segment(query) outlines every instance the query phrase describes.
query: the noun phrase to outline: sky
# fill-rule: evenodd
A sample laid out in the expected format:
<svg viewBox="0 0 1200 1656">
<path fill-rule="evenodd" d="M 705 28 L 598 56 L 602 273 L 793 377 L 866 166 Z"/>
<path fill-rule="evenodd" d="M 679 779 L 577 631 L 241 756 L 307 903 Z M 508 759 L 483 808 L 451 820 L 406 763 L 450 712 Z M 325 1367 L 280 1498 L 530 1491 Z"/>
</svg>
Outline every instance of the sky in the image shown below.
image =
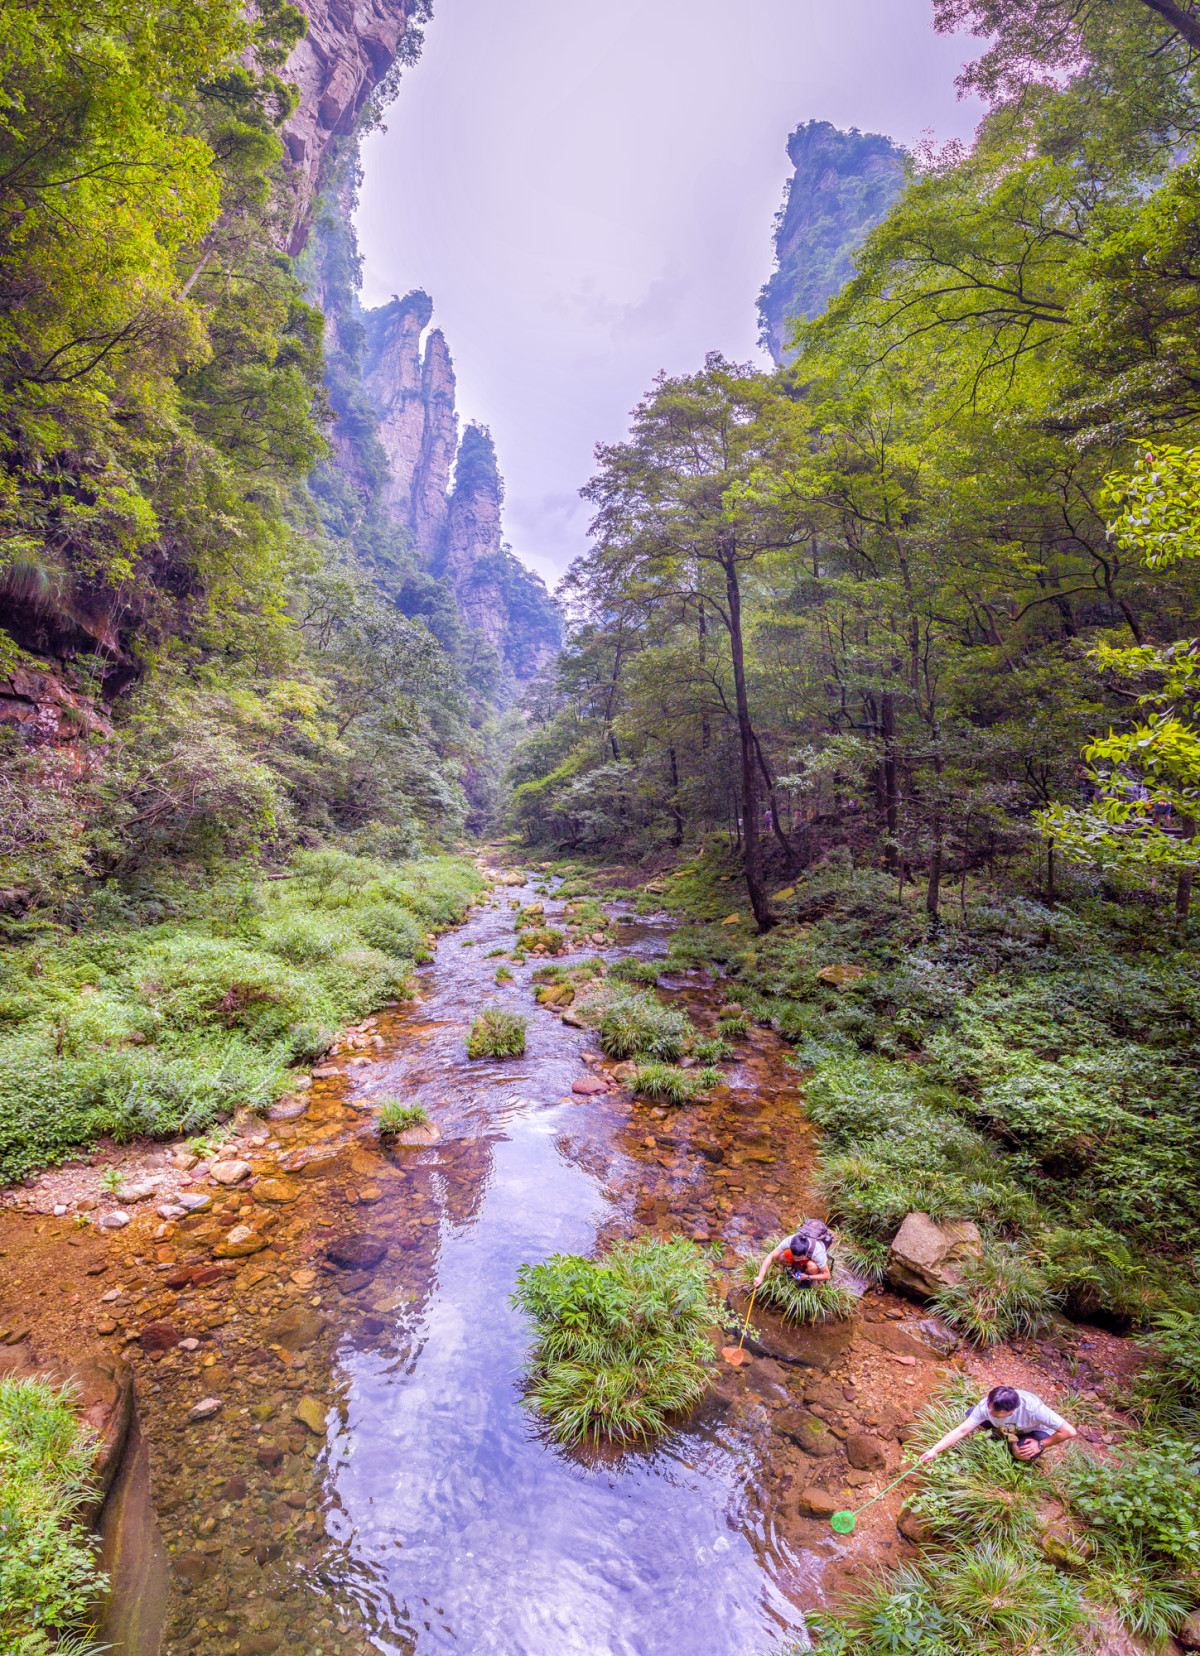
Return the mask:
<svg viewBox="0 0 1200 1656">
<path fill-rule="evenodd" d="M 456 366 L 460 417 L 490 426 L 506 483 L 505 532 L 514 550 L 552 585 L 585 546 L 589 511 L 577 492 L 592 473 L 594 444 L 622 440 L 630 411 L 660 371 L 690 373 L 715 349 L 738 361 L 768 362 L 757 346 L 756 295 L 773 268 L 772 225 L 790 169 L 785 140 L 797 125 L 812 118 L 887 134 L 902 143 L 971 136 L 980 110 L 956 97 L 954 75 L 977 42 L 933 35 L 929 0 L 550 0 L 436 0 L 421 59 L 406 75 L 382 131 L 367 137 L 357 228 L 364 260 L 363 304 L 373 307 L 418 286 L 429 292 Z"/>
</svg>

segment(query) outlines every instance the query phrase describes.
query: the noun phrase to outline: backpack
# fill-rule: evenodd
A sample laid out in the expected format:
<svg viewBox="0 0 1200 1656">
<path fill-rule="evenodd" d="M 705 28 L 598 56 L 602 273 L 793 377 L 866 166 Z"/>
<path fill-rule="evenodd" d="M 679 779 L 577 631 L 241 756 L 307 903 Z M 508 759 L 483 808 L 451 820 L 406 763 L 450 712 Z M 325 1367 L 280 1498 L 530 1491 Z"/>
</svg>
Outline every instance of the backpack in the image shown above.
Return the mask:
<svg viewBox="0 0 1200 1656">
<path fill-rule="evenodd" d="M 826 1248 L 827 1252 L 832 1246 L 835 1240 L 834 1234 L 824 1222 L 818 1219 L 808 1219 L 800 1225 L 794 1235 L 804 1239 L 810 1243 L 819 1242 Z"/>
</svg>

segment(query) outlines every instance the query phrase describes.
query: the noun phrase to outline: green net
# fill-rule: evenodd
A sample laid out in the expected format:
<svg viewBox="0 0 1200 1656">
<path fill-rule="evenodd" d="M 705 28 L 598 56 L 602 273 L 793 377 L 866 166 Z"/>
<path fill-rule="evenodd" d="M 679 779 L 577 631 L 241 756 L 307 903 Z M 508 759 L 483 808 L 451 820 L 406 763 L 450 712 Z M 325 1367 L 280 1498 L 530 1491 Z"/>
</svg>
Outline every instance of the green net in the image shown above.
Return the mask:
<svg viewBox="0 0 1200 1656">
<path fill-rule="evenodd" d="M 830 1519 L 831 1529 L 840 1534 L 847 1534 L 853 1532 L 855 1525 L 855 1514 L 847 1510 L 842 1510 L 834 1513 Z"/>
</svg>

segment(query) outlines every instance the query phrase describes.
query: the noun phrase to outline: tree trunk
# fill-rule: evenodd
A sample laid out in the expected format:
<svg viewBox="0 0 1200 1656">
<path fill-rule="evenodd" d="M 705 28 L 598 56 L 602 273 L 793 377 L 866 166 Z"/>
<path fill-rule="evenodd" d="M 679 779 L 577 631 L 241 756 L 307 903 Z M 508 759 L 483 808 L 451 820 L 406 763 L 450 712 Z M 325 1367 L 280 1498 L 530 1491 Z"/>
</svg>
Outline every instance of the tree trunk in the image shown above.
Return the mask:
<svg viewBox="0 0 1200 1656">
<path fill-rule="evenodd" d="M 1056 901 L 1055 882 L 1055 843 L 1053 837 L 1049 837 L 1047 848 L 1047 906 L 1053 907 Z"/>
<path fill-rule="evenodd" d="M 761 841 L 758 817 L 757 761 L 746 686 L 738 573 L 733 550 L 730 546 L 721 560 L 725 571 L 741 760 L 743 828 L 743 863 L 748 895 L 760 931 L 766 931 L 774 924 L 763 882 Z"/>
<path fill-rule="evenodd" d="M 1188 923 L 1193 882 L 1193 871 L 1189 869 L 1180 869 L 1177 879 L 1175 901 L 1175 922 L 1182 930 Z M 1183 816 L 1181 820 L 1185 840 L 1192 840 L 1196 832 L 1196 820 L 1189 816 Z"/>
<path fill-rule="evenodd" d="M 1154 13 L 1186 41 L 1194 49 L 1200 49 L 1200 21 L 1187 10 L 1171 0 L 1141 0 L 1141 4 Z"/>
<path fill-rule="evenodd" d="M 931 821 L 932 844 L 925 908 L 932 922 L 936 923 L 939 915 L 940 889 L 943 860 L 943 833 L 940 790 L 940 779 L 942 768 L 941 759 L 934 759 L 935 791 Z"/>
<path fill-rule="evenodd" d="M 899 811 L 898 782 L 895 749 L 895 697 L 893 691 L 884 691 L 881 696 L 881 726 L 884 746 L 883 778 L 885 802 L 885 824 L 888 843 L 886 850 L 887 867 L 895 871 L 898 857 Z"/>
<path fill-rule="evenodd" d="M 674 824 L 674 830 L 670 843 L 676 850 L 682 845 L 684 833 L 684 820 L 679 801 L 679 779 L 675 747 L 672 743 L 668 749 L 669 754 L 672 789 L 671 804 L 670 808 Z"/>
<path fill-rule="evenodd" d="M 707 625 L 703 599 L 701 599 L 698 608 L 698 656 L 702 674 L 706 664 L 707 646 Z M 707 708 L 707 702 L 704 702 L 701 719 L 701 750 L 707 752 L 711 737 L 710 723 Z"/>
</svg>

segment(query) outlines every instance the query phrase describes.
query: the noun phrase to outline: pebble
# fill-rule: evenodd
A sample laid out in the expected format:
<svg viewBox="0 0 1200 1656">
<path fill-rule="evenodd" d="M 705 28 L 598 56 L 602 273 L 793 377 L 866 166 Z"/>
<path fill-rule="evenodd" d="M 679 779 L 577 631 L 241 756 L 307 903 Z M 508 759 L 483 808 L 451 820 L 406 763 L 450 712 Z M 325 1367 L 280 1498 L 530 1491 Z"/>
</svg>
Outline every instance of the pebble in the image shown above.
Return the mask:
<svg viewBox="0 0 1200 1656">
<path fill-rule="evenodd" d="M 188 1212 L 197 1212 L 211 1206 L 211 1197 L 207 1194 L 184 1192 L 178 1198 L 178 1204 Z"/>
<path fill-rule="evenodd" d="M 200 1421 L 210 1419 L 223 1407 L 222 1400 L 211 1396 L 200 1400 L 189 1411 L 188 1416 L 189 1420 Z"/>
<path fill-rule="evenodd" d="M 169 1221 L 182 1217 L 189 1211 L 186 1207 L 172 1203 L 163 1203 L 157 1210 L 159 1217 L 164 1220 Z"/>
<path fill-rule="evenodd" d="M 325 1436 L 326 1409 L 318 1400 L 310 1396 L 305 1396 L 299 1401 L 294 1412 L 294 1418 L 302 1423 L 314 1436 Z"/>
<path fill-rule="evenodd" d="M 127 1226 L 130 1222 L 130 1216 L 124 1212 L 118 1210 L 103 1214 L 97 1222 L 101 1228 L 115 1230 Z"/>
<path fill-rule="evenodd" d="M 53 1209 L 53 1216 L 58 1217 L 64 1217 L 68 1211 L 66 1204 L 56 1204 Z"/>
<path fill-rule="evenodd" d="M 101 1335 L 109 1335 L 115 1332 L 118 1326 L 114 1319 L 106 1315 L 100 1315 L 96 1320 L 94 1325 L 97 1333 Z"/>
<path fill-rule="evenodd" d="M 200 1341 L 194 1337 L 189 1337 L 179 1341 L 180 1349 L 189 1352 L 195 1352 L 199 1347 Z"/>
</svg>

